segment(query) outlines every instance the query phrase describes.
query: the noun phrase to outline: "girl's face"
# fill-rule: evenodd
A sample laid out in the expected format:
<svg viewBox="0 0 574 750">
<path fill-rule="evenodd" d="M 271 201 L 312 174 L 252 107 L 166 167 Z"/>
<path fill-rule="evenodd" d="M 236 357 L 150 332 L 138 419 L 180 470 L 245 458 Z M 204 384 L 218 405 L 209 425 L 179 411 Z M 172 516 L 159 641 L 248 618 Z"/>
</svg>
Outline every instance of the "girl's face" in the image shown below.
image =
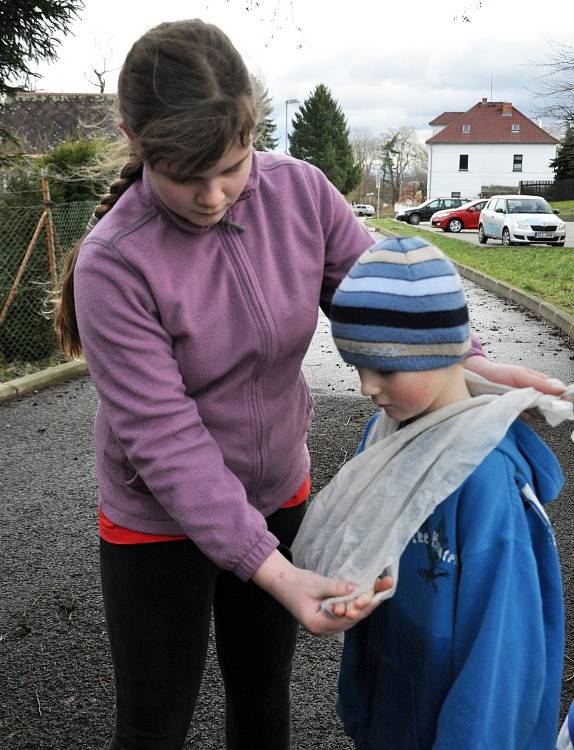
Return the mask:
<svg viewBox="0 0 574 750">
<path fill-rule="evenodd" d="M 247 182 L 250 173 L 252 161 L 252 146 L 235 145 L 230 147 L 216 164 L 206 171 L 188 176 L 183 179 L 177 177 L 172 166 L 168 167 L 161 163 L 156 164 L 154 168 L 149 168 L 150 180 L 155 191 L 159 198 L 171 211 L 198 226 L 208 227 L 218 223 L 230 207 L 237 201 Z"/>
<path fill-rule="evenodd" d="M 381 372 L 368 368 L 358 367 L 362 394 L 371 398 L 376 405 L 384 409 L 388 416 L 398 421 L 404 421 L 433 411 L 459 398 L 466 390 L 459 392 L 458 373 L 455 374 L 456 365 L 441 369 L 413 372 Z M 452 387 L 455 382 L 458 387 Z"/>
</svg>

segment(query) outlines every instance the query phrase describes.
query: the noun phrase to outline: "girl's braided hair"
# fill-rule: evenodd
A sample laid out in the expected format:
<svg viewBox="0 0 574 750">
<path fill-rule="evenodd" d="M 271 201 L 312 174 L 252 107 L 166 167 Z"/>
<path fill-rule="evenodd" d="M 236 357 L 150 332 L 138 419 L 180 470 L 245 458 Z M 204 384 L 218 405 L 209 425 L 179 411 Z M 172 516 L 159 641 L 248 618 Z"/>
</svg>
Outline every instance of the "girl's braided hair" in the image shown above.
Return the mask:
<svg viewBox="0 0 574 750">
<path fill-rule="evenodd" d="M 118 81 L 118 102 L 122 123 L 130 136 L 130 156 L 106 195 L 101 198 L 90 227 L 107 213 L 130 186 L 142 176 L 144 162 L 153 167 L 160 162 L 174 170 L 175 174 L 182 177 L 207 170 L 221 158 L 230 146 L 238 141 L 243 147 L 249 144 L 256 128 L 258 115 L 251 79 L 242 58 L 226 35 L 217 27 L 196 19 L 161 24 L 150 30 L 134 43 L 124 62 Z M 74 357 L 80 356 L 82 349 L 75 313 L 73 283 L 73 275 L 81 242 L 67 256 L 61 278 L 61 286 L 54 296 L 55 324 L 59 345 L 67 355 Z"/>
</svg>

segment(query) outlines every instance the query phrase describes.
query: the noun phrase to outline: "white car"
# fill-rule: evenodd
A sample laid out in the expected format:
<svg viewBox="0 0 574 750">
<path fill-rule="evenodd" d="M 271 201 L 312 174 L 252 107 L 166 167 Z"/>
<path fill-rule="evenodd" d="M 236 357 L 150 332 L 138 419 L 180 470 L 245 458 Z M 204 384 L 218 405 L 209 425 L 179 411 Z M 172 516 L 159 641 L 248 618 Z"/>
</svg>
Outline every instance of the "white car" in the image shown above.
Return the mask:
<svg viewBox="0 0 574 750">
<path fill-rule="evenodd" d="M 352 204 L 352 210 L 356 216 L 367 216 L 374 217 L 375 213 L 375 210 L 373 206 L 369 204 Z"/>
<path fill-rule="evenodd" d="M 500 239 L 504 246 L 533 243 L 564 246 L 566 234 L 566 224 L 555 215 L 560 211 L 553 210 L 544 198 L 538 196 L 520 195 L 498 195 L 490 198 L 480 215 L 478 230 L 478 239 L 481 244 L 485 244 L 488 239 Z"/>
</svg>

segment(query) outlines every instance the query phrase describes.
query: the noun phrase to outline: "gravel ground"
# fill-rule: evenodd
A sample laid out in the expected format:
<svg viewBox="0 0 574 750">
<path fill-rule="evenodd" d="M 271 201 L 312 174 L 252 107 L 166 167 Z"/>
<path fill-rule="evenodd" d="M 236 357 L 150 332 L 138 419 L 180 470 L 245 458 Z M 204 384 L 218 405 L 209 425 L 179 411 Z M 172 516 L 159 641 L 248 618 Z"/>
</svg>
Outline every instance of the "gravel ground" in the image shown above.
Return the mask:
<svg viewBox="0 0 574 750">
<path fill-rule="evenodd" d="M 113 680 L 102 613 L 97 564 L 96 491 L 91 434 L 97 396 L 86 377 L 0 407 L 0 429 L 4 438 L 0 453 L 0 570 L 0 672 L 3 677 L 0 689 L 0 747 L 4 750 L 95 750 L 104 748 L 113 726 Z M 350 750 L 351 746 L 342 733 L 334 711 L 335 690 L 340 644 L 335 638 L 318 639 L 301 632 L 293 681 L 294 717 L 293 750 Z M 316 417 L 310 437 L 314 491 L 322 487 L 353 451 L 371 404 L 354 396 L 319 394 L 316 399 Z M 567 475 L 567 484 L 560 501 L 551 510 L 562 555 L 568 610 L 572 614 L 574 543 L 572 503 L 574 480 L 568 427 L 553 429 L 541 428 L 541 433 L 560 456 Z M 214 655 L 211 651 L 197 712 L 186 746 L 195 750 L 220 750 L 224 747 L 222 691 Z M 574 634 L 570 626 L 563 707 L 573 696 Z"/>
<path fill-rule="evenodd" d="M 0 486 L 3 492 L 0 507 L 0 671 L 3 676 L 0 689 L 0 747 L 4 750 L 75 750 L 104 748 L 113 726 L 113 678 L 102 611 L 97 562 L 96 483 L 91 441 L 91 430 L 97 398 L 88 378 L 57 386 L 17 402 L 0 405 L 0 425 L 5 439 L 0 450 Z M 340 645 L 336 638 L 316 639 L 302 631 L 293 683 L 294 713 L 294 749 L 329 748 L 351 748 L 340 729 L 334 710 L 336 678 Z M 315 490 L 321 487 L 352 452 L 371 406 L 355 398 L 319 396 L 311 441 Z M 187 747 L 197 750 L 220 750 L 224 747 L 222 690 L 215 658 L 212 650 Z"/>
</svg>

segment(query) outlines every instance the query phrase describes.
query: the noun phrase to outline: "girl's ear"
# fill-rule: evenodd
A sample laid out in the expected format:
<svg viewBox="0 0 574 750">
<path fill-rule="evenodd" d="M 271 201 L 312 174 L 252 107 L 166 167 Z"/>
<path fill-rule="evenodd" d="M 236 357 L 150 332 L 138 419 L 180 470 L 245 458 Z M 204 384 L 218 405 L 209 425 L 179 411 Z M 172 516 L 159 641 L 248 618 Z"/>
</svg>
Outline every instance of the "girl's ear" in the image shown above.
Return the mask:
<svg viewBox="0 0 574 750">
<path fill-rule="evenodd" d="M 118 124 L 119 129 L 122 131 L 129 140 L 133 140 L 134 136 L 132 132 L 128 127 L 122 120 Z"/>
</svg>

